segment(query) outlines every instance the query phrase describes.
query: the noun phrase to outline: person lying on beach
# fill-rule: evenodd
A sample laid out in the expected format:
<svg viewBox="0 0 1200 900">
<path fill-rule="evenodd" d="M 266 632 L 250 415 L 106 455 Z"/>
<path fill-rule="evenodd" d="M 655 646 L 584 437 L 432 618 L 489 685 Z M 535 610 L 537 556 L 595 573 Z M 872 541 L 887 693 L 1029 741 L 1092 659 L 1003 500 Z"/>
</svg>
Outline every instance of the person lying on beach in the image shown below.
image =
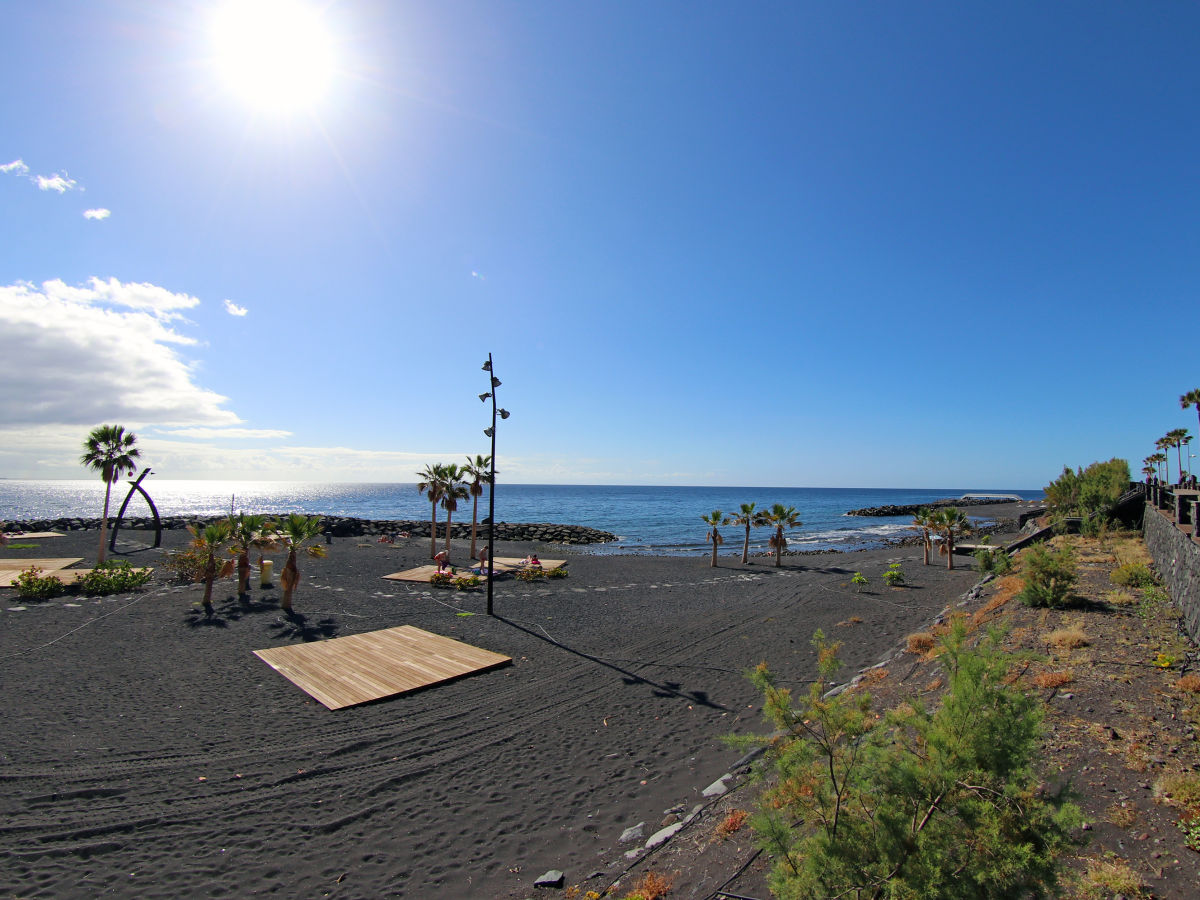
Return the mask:
<svg viewBox="0 0 1200 900">
<path fill-rule="evenodd" d="M 534 567 L 542 567 L 537 555 L 531 553 L 522 561 L 522 565 Z"/>
</svg>

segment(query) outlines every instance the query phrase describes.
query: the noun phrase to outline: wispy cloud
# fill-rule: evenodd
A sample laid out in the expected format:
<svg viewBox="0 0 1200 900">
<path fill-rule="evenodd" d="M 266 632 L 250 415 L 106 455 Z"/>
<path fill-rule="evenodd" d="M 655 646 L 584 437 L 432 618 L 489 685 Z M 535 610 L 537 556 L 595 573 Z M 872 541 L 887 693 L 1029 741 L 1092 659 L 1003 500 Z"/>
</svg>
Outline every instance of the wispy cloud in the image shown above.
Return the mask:
<svg viewBox="0 0 1200 900">
<path fill-rule="evenodd" d="M 239 305 L 228 299 L 224 299 L 223 304 L 226 312 L 232 316 L 239 317 L 245 317 L 248 313 L 248 309 Z"/>
<path fill-rule="evenodd" d="M 225 428 L 195 427 L 191 428 L 171 429 L 165 433 L 173 436 L 186 437 L 197 439 L 278 439 L 292 436 L 292 432 L 284 430 L 273 429 Z"/>
<path fill-rule="evenodd" d="M 111 210 L 104 208 L 87 209 L 83 213 L 83 217 L 90 220 L 103 220 L 109 218 L 111 214 Z"/>
<path fill-rule="evenodd" d="M 17 159 L 10 163 L 6 164 L 0 165 L 0 173 L 7 174 L 14 174 L 19 176 L 26 175 L 29 171 L 29 167 L 24 163 L 22 159 Z"/>
<path fill-rule="evenodd" d="M 5 390 L 0 393 L 0 426 L 91 426 L 104 421 L 120 421 L 134 428 L 141 425 L 226 427 L 240 424 L 240 418 L 224 406 L 228 399 L 194 383 L 192 364 L 180 357 L 178 348 L 197 344 L 195 339 L 177 330 L 176 323 L 186 323 L 181 311 L 198 305 L 199 299 L 150 284 L 124 283 L 94 278 L 85 286 L 72 287 L 59 280 L 45 282 L 39 288 L 25 282 L 0 287 L 0 332 L 5 338 Z"/>
<path fill-rule="evenodd" d="M 38 175 L 33 177 L 34 182 L 40 190 L 47 191 L 55 191 L 61 194 L 73 189 L 77 186 L 78 182 L 74 179 L 69 178 L 65 172 L 63 173 L 56 173 L 51 176 Z"/>
</svg>

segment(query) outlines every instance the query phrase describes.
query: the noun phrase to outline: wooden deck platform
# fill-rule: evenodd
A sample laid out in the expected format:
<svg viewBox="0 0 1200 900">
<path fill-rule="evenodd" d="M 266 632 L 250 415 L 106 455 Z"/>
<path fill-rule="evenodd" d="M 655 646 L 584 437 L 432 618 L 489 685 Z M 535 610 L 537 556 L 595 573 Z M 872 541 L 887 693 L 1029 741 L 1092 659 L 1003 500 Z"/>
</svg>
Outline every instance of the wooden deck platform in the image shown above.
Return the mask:
<svg viewBox="0 0 1200 900">
<path fill-rule="evenodd" d="M 400 572 L 389 574 L 382 577 L 388 580 L 422 583 L 429 583 L 432 575 L 437 572 L 437 565 L 429 564 Z M 496 575 L 510 574 L 524 568 L 521 558 L 512 558 L 496 557 Z M 566 560 L 542 560 L 542 570 L 546 571 L 566 564 Z M 476 575 L 475 569 L 455 566 L 454 577 Z"/>
<path fill-rule="evenodd" d="M 252 651 L 261 659 L 329 709 L 334 710 L 412 691 L 511 663 L 511 658 L 410 626 L 399 627 L 322 641 Z"/>
<path fill-rule="evenodd" d="M 54 574 L 63 579 L 68 584 L 72 577 L 61 571 L 72 565 L 81 562 L 82 558 L 10 559 L 0 559 L 0 588 L 9 588 L 13 587 L 20 573 L 27 570 L 31 567 L 36 567 L 41 570 L 42 575 Z"/>
<path fill-rule="evenodd" d="M 5 537 L 12 541 L 17 541 L 25 539 L 41 539 L 59 537 L 64 536 L 60 533 L 54 532 L 12 533 L 5 532 Z"/>
</svg>

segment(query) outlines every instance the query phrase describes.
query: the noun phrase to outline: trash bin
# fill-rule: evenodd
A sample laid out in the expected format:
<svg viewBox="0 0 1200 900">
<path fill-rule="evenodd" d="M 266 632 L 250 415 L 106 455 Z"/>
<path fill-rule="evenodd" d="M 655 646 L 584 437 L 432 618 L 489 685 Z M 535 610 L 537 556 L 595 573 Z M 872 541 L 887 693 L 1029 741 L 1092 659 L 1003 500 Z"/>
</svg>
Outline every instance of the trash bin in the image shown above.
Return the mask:
<svg viewBox="0 0 1200 900">
<path fill-rule="evenodd" d="M 273 565 L 273 560 L 268 559 L 264 559 L 261 564 L 260 577 L 260 587 L 265 588 L 271 587 L 272 583 Z"/>
</svg>

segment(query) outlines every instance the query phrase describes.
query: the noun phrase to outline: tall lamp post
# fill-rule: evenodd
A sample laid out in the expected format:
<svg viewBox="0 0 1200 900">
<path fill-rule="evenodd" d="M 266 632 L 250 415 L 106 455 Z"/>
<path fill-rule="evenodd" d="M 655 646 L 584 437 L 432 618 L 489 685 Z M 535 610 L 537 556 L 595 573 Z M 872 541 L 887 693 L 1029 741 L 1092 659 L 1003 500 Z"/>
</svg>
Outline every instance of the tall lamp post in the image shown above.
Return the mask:
<svg viewBox="0 0 1200 900">
<path fill-rule="evenodd" d="M 491 398 L 492 404 L 492 422 L 489 428 L 484 429 L 484 434 L 491 439 L 490 469 L 489 478 L 487 595 L 486 613 L 493 616 L 493 576 L 495 563 L 494 548 L 495 524 L 494 520 L 495 508 L 494 503 L 496 464 L 496 430 L 497 416 L 506 420 L 510 414 L 507 410 L 497 407 L 496 390 L 502 382 L 494 375 L 492 357 L 489 352 L 488 360 L 483 364 L 482 370 L 490 374 L 490 391 L 478 395 L 482 403 Z"/>
</svg>

